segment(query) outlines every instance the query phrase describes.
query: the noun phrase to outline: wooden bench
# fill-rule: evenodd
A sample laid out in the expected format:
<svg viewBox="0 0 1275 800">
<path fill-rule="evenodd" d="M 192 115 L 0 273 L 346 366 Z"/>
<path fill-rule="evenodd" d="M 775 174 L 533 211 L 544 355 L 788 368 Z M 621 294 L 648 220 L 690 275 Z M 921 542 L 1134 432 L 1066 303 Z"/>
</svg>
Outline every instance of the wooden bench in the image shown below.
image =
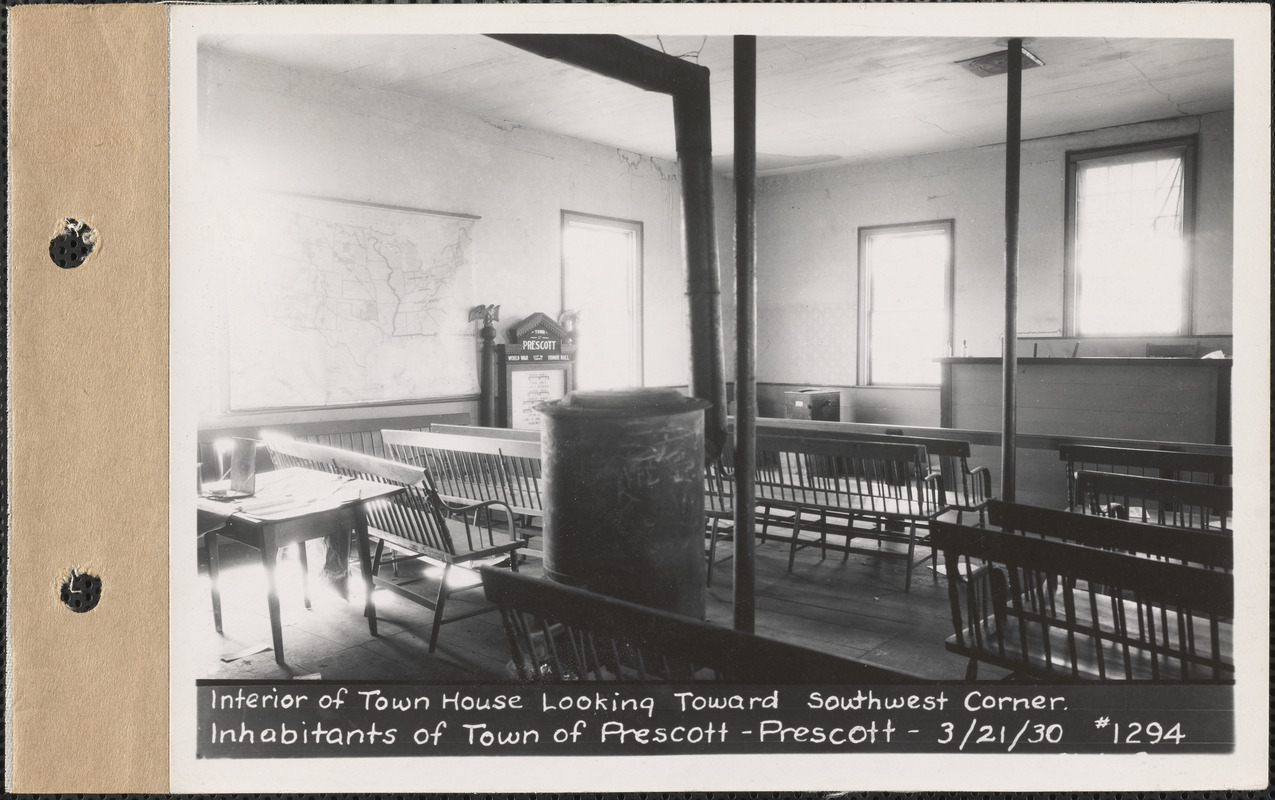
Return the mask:
<svg viewBox="0 0 1275 800">
<path fill-rule="evenodd" d="M 846 441 L 883 442 L 919 445 L 925 447 L 932 469 L 942 476 L 947 505 L 958 512 L 958 521 L 962 521 L 965 513 L 976 514 L 980 523 L 985 522 L 985 509 L 993 491 L 990 470 L 984 466 L 970 467 L 971 445 L 966 440 L 906 435 L 902 429 L 880 433 L 857 430 L 834 422 L 824 425 L 817 430 L 799 430 L 773 420 L 758 420 L 758 433 Z"/>
<path fill-rule="evenodd" d="M 970 447 L 967 441 L 843 430 L 821 431 L 814 435 L 801 435 L 761 420 L 758 435 L 772 437 L 771 441 L 804 439 L 914 445 L 924 447 L 931 464 L 943 478 L 943 486 L 948 491 L 943 505 L 956 509 L 958 513 L 971 512 L 978 514 L 980 521 L 991 494 L 991 478 L 987 467 L 969 467 Z M 733 535 L 733 470 L 715 461 L 706 468 L 706 510 L 708 546 L 706 580 L 711 587 L 718 541 Z M 513 437 L 532 442 L 539 442 L 539 433 L 486 427 L 437 424 L 431 426 L 431 432 L 487 438 Z M 796 515 L 790 503 L 770 503 L 759 489 L 758 521 L 763 525 L 763 540 L 768 537 L 771 525 L 789 525 Z M 806 523 L 843 533 L 849 521 L 845 514 L 823 513 L 817 503 L 805 505 Z M 821 535 L 821 544 L 827 549 L 826 535 Z M 898 519 L 890 521 L 897 526 Z"/>
<path fill-rule="evenodd" d="M 1139 522 L 1176 527 L 1230 531 L 1233 493 L 1230 486 L 1191 482 L 1116 473 L 1079 470 L 1075 476 L 1077 511 Z"/>
<path fill-rule="evenodd" d="M 966 679 L 974 680 L 979 662 L 1007 669 L 1030 680 L 1068 682 L 1109 682 L 1129 680 L 1233 682 L 1233 591 L 1231 537 L 1221 534 L 1168 528 L 993 501 L 988 507 L 992 524 L 1003 530 L 938 521 L 931 534 L 934 547 L 943 553 L 955 634 L 947 640 L 947 649 L 971 659 Z"/>
<path fill-rule="evenodd" d="M 371 559 L 374 584 L 429 608 L 434 611 L 428 651 L 434 652 L 441 625 L 493 610 L 494 605 L 444 618 L 445 604 L 451 594 L 480 587 L 480 576 L 474 569 L 483 562 L 502 562 L 516 572 L 520 550 L 527 546 L 526 538 L 519 535 L 513 513 L 500 499 L 467 504 L 451 504 L 439 497 L 425 468 L 325 446 L 272 437 L 265 440 L 277 468 L 298 466 L 403 486 L 406 491 L 392 498 L 367 505 L 368 535 L 377 542 Z M 381 576 L 381 566 L 391 565 L 396 575 L 400 563 L 422 561 L 440 568 L 436 589 L 428 595 L 414 590 L 414 583 L 431 580 L 429 575 L 401 580 Z M 507 532 L 497 532 L 492 509 L 501 510 Z"/>
<path fill-rule="evenodd" d="M 1076 474 L 1081 471 L 1116 473 L 1186 482 L 1216 485 L 1230 485 L 1232 473 L 1232 456 L 1221 453 L 1194 453 L 1175 450 L 1151 449 L 1074 444 L 1061 444 L 1059 448 L 1059 458 L 1066 463 L 1068 487 L 1068 508 L 1076 510 L 1080 501 L 1076 484 Z"/>
<path fill-rule="evenodd" d="M 447 434 L 419 431 L 385 430 L 381 434 L 392 459 L 425 468 L 429 471 L 441 497 L 452 502 L 477 502 L 499 500 L 519 515 L 535 519 L 544 516 L 539 441 L 504 439 L 475 435 Z"/>
<path fill-rule="evenodd" d="M 820 439 L 758 433 L 756 440 L 757 456 L 755 487 L 757 504 L 765 509 L 763 525 L 778 521 L 791 527 L 789 570 L 793 568 L 796 550 L 818 543 L 825 558 L 828 549 L 840 550 L 845 558 L 851 552 L 906 558 L 905 590 L 909 590 L 913 567 L 933 558 L 932 552 L 917 562 L 915 556 L 919 528 L 926 528 L 948 510 L 941 476 L 930 469 L 926 448 L 917 444 Z M 906 544 L 905 554 L 881 549 L 882 543 Z M 854 539 L 873 539 L 878 547 L 870 549 L 852 544 Z M 801 538 L 803 531 L 818 534 L 817 542 Z M 841 544 L 828 541 L 829 534 L 841 537 Z"/>
<path fill-rule="evenodd" d="M 769 685 L 813 683 L 836 685 L 912 684 L 921 682 L 914 676 L 711 624 L 545 580 L 483 569 L 485 596 L 500 608 L 511 652 L 511 677 L 524 682 L 559 682 L 564 681 L 677 682 L 697 680 Z"/>
<path fill-rule="evenodd" d="M 298 422 L 279 422 L 263 425 L 250 422 L 202 428 L 197 433 L 198 460 L 201 465 L 201 476 L 206 481 L 214 481 L 223 477 L 225 458 L 218 458 L 217 442 L 237 437 L 259 439 L 266 435 L 286 437 L 290 439 L 335 447 L 344 450 L 385 458 L 389 458 L 379 432 L 384 428 L 419 430 L 429 429 L 433 424 L 448 424 L 456 428 L 471 418 L 468 412 L 458 412 L 386 417 L 358 417 L 345 419 Z M 263 472 L 271 468 L 268 451 L 264 447 L 259 449 L 257 469 Z"/>
</svg>

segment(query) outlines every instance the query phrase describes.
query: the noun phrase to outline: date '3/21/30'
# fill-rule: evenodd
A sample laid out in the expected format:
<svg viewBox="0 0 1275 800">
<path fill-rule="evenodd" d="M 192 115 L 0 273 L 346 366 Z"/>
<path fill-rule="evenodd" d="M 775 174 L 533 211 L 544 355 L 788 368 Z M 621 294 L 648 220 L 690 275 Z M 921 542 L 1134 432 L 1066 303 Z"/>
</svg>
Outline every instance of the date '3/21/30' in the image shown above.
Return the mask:
<svg viewBox="0 0 1275 800">
<path fill-rule="evenodd" d="M 970 746 L 986 745 L 1007 746 L 1007 752 L 1011 752 L 1021 744 L 1058 744 L 1063 741 L 1064 729 L 1061 723 L 1033 723 L 1029 718 L 1015 731 L 1013 727 L 1005 725 L 979 724 L 975 717 L 958 743 L 958 750 L 963 751 Z M 1118 745 L 1139 745 L 1180 744 L 1187 737 L 1182 733 L 1180 722 L 1167 726 L 1159 722 L 1133 722 L 1124 724 L 1113 722 L 1107 717 L 1100 717 L 1093 721 L 1096 729 L 1110 728 L 1112 735 L 1112 743 Z M 948 744 L 956 742 L 956 724 L 946 721 L 942 724 L 943 734 L 937 743 Z"/>
</svg>

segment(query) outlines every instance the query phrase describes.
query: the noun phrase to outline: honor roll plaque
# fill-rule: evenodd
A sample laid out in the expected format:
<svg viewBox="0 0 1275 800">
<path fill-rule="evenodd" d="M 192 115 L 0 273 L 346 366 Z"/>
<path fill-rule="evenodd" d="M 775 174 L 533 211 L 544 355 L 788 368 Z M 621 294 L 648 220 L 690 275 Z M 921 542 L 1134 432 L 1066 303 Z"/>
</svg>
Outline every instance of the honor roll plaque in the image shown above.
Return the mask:
<svg viewBox="0 0 1275 800">
<path fill-rule="evenodd" d="M 500 378 L 500 426 L 509 428 L 538 431 L 541 427 L 540 414 L 535 409 L 539 403 L 563 398 L 573 387 L 574 342 L 569 332 L 547 315 L 537 312 L 510 330 L 511 343 L 497 346 Z"/>
</svg>

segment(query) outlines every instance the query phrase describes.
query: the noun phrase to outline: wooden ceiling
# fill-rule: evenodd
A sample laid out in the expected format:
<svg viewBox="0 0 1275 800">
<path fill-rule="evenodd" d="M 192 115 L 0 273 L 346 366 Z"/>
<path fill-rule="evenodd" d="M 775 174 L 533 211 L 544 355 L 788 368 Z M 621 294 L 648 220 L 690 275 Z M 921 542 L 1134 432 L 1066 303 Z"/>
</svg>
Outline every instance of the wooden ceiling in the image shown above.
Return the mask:
<svg viewBox="0 0 1275 800">
<path fill-rule="evenodd" d="M 955 62 L 1004 49 L 1004 38 L 854 37 L 758 37 L 758 169 L 762 175 L 1003 143 L 1006 77 L 978 77 Z M 213 35 L 200 45 L 468 111 L 490 118 L 671 160 L 675 158 L 671 104 L 666 96 L 644 92 L 479 35 Z M 1022 134 L 1025 139 L 1234 108 L 1233 42 L 1219 39 L 1038 38 L 1025 41 L 1025 47 L 1045 64 L 1024 72 Z M 729 172 L 733 133 L 731 40 L 730 36 L 632 36 L 645 45 L 700 63 L 711 70 L 715 156 L 719 168 Z"/>
</svg>

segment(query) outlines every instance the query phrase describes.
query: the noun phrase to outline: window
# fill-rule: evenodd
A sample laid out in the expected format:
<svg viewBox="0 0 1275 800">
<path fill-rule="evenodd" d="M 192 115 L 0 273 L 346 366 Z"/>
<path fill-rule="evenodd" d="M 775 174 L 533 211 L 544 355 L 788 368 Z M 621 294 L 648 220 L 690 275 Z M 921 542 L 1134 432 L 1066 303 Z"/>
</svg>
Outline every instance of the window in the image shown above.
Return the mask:
<svg viewBox="0 0 1275 800">
<path fill-rule="evenodd" d="M 578 346 L 575 371 L 577 387 L 583 389 L 608 389 L 642 385 L 642 223 L 564 212 L 562 218 L 563 308 L 579 312 Z"/>
<path fill-rule="evenodd" d="M 953 260 L 953 224 L 952 220 L 890 226 L 859 228 L 860 298 L 859 366 L 862 384 L 937 385 L 940 380 L 940 366 L 935 360 L 945 355 L 951 338 L 951 303 Z"/>
<path fill-rule="evenodd" d="M 1121 149 L 1068 154 L 1067 308 L 1069 331 L 1076 336 L 1189 334 L 1190 330 L 1190 255 L 1188 249 L 1192 202 L 1193 143 L 1187 140 Z"/>
</svg>

